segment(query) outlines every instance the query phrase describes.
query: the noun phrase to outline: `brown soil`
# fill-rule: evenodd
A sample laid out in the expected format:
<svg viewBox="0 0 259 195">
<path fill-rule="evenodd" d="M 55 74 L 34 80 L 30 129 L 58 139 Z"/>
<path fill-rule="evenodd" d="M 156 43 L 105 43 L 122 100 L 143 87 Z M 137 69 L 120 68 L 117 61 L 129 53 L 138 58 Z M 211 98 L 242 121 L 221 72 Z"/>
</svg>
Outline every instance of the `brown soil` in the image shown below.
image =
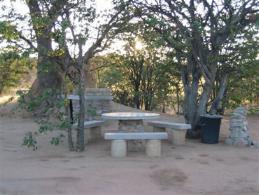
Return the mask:
<svg viewBox="0 0 259 195">
<path fill-rule="evenodd" d="M 109 141 L 101 141 L 87 145 L 86 151 L 81 153 L 69 152 L 66 140 L 58 146 L 53 146 L 49 144 L 50 137 L 58 132 L 46 135 L 41 135 L 38 145 L 39 147 L 36 152 L 21 146 L 23 137 L 26 132 L 37 130 L 37 125 L 30 117 L 12 112 L 6 108 L 1 108 L 0 123 L 0 195 L 56 195 L 60 194 L 67 195 L 105 194 L 106 195 L 139 194 L 188 195 L 192 194 L 207 195 L 259 195 L 259 148 L 241 147 L 236 147 L 225 145 L 224 140 L 228 134 L 228 125 L 229 121 L 227 117 L 223 118 L 220 134 L 220 144 L 203 144 L 196 140 L 188 140 L 185 146 L 174 146 L 165 141 L 163 144 L 163 155 L 159 158 L 149 158 L 143 153 L 129 153 L 127 158 L 112 158 L 109 153 Z M 251 134 L 254 139 L 259 141 L 259 116 L 250 116 L 248 120 L 249 127 Z M 162 116 L 168 119 L 181 121 L 182 117 Z M 109 130 L 116 127 L 115 123 L 109 123 L 104 130 Z"/>
</svg>

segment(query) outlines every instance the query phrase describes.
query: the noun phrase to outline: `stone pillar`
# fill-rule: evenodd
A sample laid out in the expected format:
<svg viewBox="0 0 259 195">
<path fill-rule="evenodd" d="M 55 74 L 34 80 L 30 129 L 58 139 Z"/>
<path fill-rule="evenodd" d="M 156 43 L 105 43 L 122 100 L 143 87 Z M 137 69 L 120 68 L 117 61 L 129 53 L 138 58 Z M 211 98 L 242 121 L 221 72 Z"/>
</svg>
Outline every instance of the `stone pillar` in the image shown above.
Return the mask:
<svg viewBox="0 0 259 195">
<path fill-rule="evenodd" d="M 144 131 L 143 120 L 139 119 L 141 120 L 119 120 L 118 125 L 119 130 L 121 131 L 136 132 L 142 132 Z"/>
<path fill-rule="evenodd" d="M 118 127 L 120 131 L 129 132 L 144 132 L 143 120 L 119 120 Z M 133 152 L 137 152 L 146 150 L 145 149 L 145 141 L 143 140 L 129 140 L 127 144 L 128 151 Z"/>
<path fill-rule="evenodd" d="M 127 144 L 125 140 L 112 140 L 111 145 L 111 156 L 114 157 L 125 157 L 127 154 Z"/>
<path fill-rule="evenodd" d="M 146 152 L 147 156 L 152 157 L 157 157 L 161 156 L 161 140 L 148 140 L 146 144 Z"/>
<path fill-rule="evenodd" d="M 246 116 L 247 114 L 246 109 L 243 107 L 237 107 L 233 112 L 230 118 L 230 125 L 229 127 L 230 133 L 229 137 L 225 140 L 226 144 L 240 146 L 250 146 L 254 144 L 252 139 L 249 135 L 247 124 Z"/>
</svg>

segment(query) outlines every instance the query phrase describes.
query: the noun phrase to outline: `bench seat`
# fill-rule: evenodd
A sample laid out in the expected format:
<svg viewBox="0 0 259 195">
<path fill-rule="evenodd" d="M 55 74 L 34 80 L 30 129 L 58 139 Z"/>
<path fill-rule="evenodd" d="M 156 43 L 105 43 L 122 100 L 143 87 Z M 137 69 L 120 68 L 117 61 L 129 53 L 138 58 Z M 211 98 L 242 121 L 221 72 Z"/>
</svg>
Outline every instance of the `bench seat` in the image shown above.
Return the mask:
<svg viewBox="0 0 259 195">
<path fill-rule="evenodd" d="M 84 128 L 90 128 L 94 127 L 101 126 L 104 124 L 104 121 L 98 120 L 93 120 L 91 121 L 84 121 Z M 75 129 L 78 125 L 79 124 L 73 124 L 73 126 Z"/>
<path fill-rule="evenodd" d="M 191 129 L 191 125 L 190 124 L 180 123 L 171 122 L 165 121 L 148 121 L 148 125 L 150 125 L 156 127 L 166 128 L 170 128 L 178 130 L 182 130 Z"/>
<path fill-rule="evenodd" d="M 147 156 L 154 157 L 161 156 L 161 140 L 166 139 L 168 139 L 168 134 L 165 132 L 107 132 L 104 137 L 106 140 L 110 140 L 112 141 L 111 146 L 111 155 L 114 157 L 125 157 L 127 154 L 127 140 L 147 140 L 145 150 L 146 148 L 146 152 Z"/>
<path fill-rule="evenodd" d="M 191 125 L 190 124 L 182 123 L 178 123 L 166 121 L 148 121 L 147 124 L 151 126 L 153 126 L 153 131 L 167 132 L 168 134 L 169 140 L 172 144 L 177 145 L 184 145 L 185 143 L 185 136 L 187 129 L 191 129 Z"/>
<path fill-rule="evenodd" d="M 114 133 L 105 133 L 105 139 L 108 140 L 155 140 L 168 139 L 168 134 L 163 132 L 118 132 Z"/>
<path fill-rule="evenodd" d="M 99 120 L 93 120 L 91 121 L 84 121 L 85 135 L 85 143 L 86 143 L 98 140 L 102 138 L 101 126 L 106 122 Z M 73 124 L 72 128 L 77 128 L 78 124 Z"/>
</svg>

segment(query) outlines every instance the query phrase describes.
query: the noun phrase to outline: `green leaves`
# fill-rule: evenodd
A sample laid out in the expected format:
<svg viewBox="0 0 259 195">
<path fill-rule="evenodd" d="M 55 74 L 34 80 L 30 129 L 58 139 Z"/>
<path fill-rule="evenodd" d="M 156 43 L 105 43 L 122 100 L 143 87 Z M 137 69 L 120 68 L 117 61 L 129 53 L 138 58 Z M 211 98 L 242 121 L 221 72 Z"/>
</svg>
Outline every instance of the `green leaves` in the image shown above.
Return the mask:
<svg viewBox="0 0 259 195">
<path fill-rule="evenodd" d="M 23 144 L 21 145 L 28 147 L 28 148 L 32 148 L 33 150 L 37 150 L 37 141 L 35 137 L 32 132 L 30 132 L 26 134 L 23 140 Z"/>
<path fill-rule="evenodd" d="M 47 122 L 46 122 L 42 124 L 41 124 L 38 131 L 40 132 L 38 133 L 45 134 L 49 131 L 52 131 L 53 129 L 53 128 L 52 124 L 51 124 Z"/>
<path fill-rule="evenodd" d="M 8 91 L 11 87 L 15 87 L 21 84 L 19 83 L 28 72 L 35 66 L 35 62 L 31 59 L 27 58 L 27 54 L 18 55 L 20 54 L 14 50 L 17 48 L 15 48 L 10 50 L 5 51 L 5 50 L 1 53 L 0 54 L 0 84 L 1 82 L 0 89 L 0 95 L 4 90 Z"/>
<path fill-rule="evenodd" d="M 62 141 L 63 143 L 63 138 L 66 137 L 62 134 L 58 135 L 60 136 L 52 137 L 52 138 L 50 142 L 51 144 L 56 146 L 60 144 Z"/>
<path fill-rule="evenodd" d="M 5 21 L 0 21 L 0 39 L 4 39 L 8 41 L 14 40 L 19 38 L 19 35 L 17 34 L 16 27 L 10 24 L 12 23 Z"/>
</svg>

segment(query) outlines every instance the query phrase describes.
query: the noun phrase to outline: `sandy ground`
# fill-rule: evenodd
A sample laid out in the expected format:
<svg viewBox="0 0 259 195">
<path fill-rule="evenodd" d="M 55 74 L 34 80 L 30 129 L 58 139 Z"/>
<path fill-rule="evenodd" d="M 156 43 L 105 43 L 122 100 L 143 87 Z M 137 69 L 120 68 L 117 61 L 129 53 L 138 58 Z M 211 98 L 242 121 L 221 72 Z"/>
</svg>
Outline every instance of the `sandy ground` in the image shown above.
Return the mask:
<svg viewBox="0 0 259 195">
<path fill-rule="evenodd" d="M 26 132 L 37 129 L 37 125 L 31 118 L 24 118 L 18 115 L 8 113 L 2 109 L 2 114 L 0 117 L 0 195 L 56 195 L 60 194 L 67 195 L 108 194 L 118 195 L 131 194 L 168 195 L 188 195 L 192 194 L 197 195 L 259 195 L 259 148 L 234 147 L 225 145 L 223 141 L 228 134 L 228 117 L 223 118 L 220 134 L 220 143 L 211 145 L 207 144 L 203 144 L 198 141 L 188 140 L 185 146 L 174 146 L 165 141 L 163 144 L 163 155 L 159 158 L 149 158 L 143 153 L 129 153 L 128 157 L 118 159 L 110 157 L 109 151 L 110 143 L 107 141 L 101 141 L 87 145 L 85 153 L 68 152 L 66 140 L 58 146 L 53 146 L 48 144 L 50 135 L 42 135 L 39 143 L 39 147 L 37 151 L 32 151 L 21 146 L 23 137 Z M 248 120 L 250 131 L 254 139 L 259 140 L 259 117 L 252 116 Z M 116 126 L 116 124 L 110 123 L 103 130 L 108 130 Z M 172 117 L 171 120 L 183 120 L 180 118 Z"/>
</svg>

